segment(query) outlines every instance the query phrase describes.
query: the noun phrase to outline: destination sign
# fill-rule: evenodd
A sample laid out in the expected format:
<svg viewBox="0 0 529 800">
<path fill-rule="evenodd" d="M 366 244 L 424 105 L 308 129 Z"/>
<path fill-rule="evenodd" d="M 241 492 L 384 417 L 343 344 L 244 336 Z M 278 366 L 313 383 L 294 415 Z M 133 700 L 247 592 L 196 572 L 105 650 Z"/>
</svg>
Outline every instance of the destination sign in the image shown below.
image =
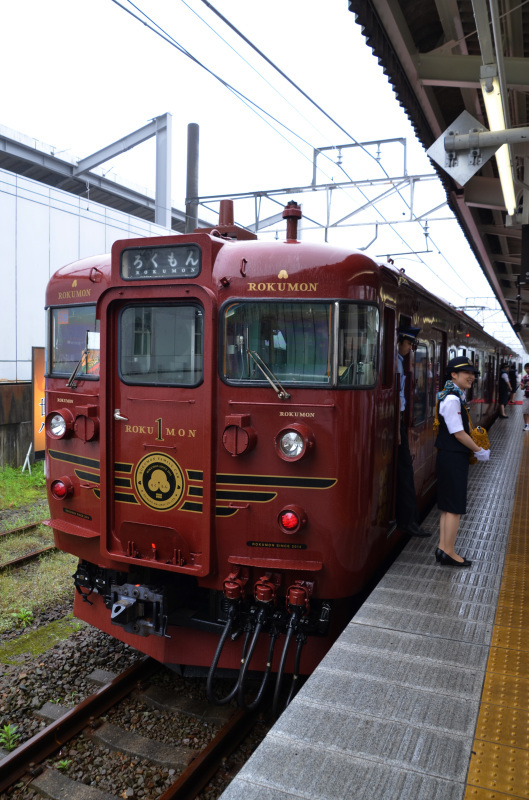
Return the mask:
<svg viewBox="0 0 529 800">
<path fill-rule="evenodd" d="M 145 248 L 132 248 L 124 250 L 121 255 L 121 275 L 124 280 L 145 280 L 195 278 L 199 275 L 201 268 L 201 251 L 199 246 L 195 244 L 187 244 L 183 245 L 164 245 Z"/>
</svg>

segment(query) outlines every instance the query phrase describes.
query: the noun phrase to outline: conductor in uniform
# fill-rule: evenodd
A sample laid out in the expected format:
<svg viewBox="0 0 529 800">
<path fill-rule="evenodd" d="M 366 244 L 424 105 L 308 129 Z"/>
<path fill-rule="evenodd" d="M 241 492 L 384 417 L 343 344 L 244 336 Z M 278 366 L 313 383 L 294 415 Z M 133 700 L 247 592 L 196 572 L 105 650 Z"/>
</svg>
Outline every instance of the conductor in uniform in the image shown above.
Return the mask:
<svg viewBox="0 0 529 800">
<path fill-rule="evenodd" d="M 419 515 L 415 490 L 413 468 L 413 464 L 408 441 L 406 406 L 406 381 L 405 360 L 417 343 L 417 338 L 420 328 L 399 328 L 397 343 L 397 369 L 400 379 L 400 417 L 397 468 L 396 520 L 398 529 L 413 536 L 426 537 L 432 534 L 424 530 L 419 525 Z"/>
</svg>

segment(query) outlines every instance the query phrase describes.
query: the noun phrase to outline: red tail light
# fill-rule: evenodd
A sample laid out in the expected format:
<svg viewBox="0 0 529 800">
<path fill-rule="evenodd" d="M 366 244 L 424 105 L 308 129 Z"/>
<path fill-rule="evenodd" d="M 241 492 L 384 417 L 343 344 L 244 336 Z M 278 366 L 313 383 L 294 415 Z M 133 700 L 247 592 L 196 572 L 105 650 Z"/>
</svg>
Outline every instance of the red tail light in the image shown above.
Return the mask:
<svg viewBox="0 0 529 800">
<path fill-rule="evenodd" d="M 52 482 L 50 488 L 52 495 L 57 499 L 61 500 L 73 494 L 73 485 L 71 481 L 68 477 L 63 477 Z"/>
<path fill-rule="evenodd" d="M 290 530 L 297 528 L 299 525 L 299 520 L 297 516 L 294 512 L 290 511 L 286 511 L 280 515 L 280 523 L 285 529 Z"/>
<path fill-rule="evenodd" d="M 307 521 L 307 516 L 303 509 L 296 505 L 291 505 L 282 509 L 278 516 L 278 523 L 283 532 L 290 534 L 296 533 L 304 527 Z"/>
</svg>

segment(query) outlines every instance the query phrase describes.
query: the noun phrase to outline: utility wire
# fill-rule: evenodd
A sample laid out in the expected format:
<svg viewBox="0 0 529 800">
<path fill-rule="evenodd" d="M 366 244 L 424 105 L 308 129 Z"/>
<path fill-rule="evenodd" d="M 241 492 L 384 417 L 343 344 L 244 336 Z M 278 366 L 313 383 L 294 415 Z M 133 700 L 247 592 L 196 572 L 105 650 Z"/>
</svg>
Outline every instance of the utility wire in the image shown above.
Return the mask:
<svg viewBox="0 0 529 800">
<path fill-rule="evenodd" d="M 309 125 L 315 129 L 323 138 L 326 138 L 330 145 L 335 149 L 337 148 L 326 135 L 322 131 L 315 127 L 312 121 L 310 120 L 283 95 L 280 90 L 269 81 L 259 70 L 222 36 L 220 32 L 207 22 L 196 10 L 192 8 L 186 0 L 181 0 L 182 4 L 192 13 L 218 38 L 270 87 L 283 101 Z M 323 154 L 334 166 L 335 162 L 330 157 Z"/>
<path fill-rule="evenodd" d="M 256 103 L 211 70 L 178 42 L 163 28 L 131 0 L 126 0 L 144 19 L 138 16 L 130 9 L 117 0 L 112 0 L 112 2 L 180 52 L 199 66 L 245 103 L 250 105 L 255 112 L 256 108 L 261 113 L 257 114 L 278 133 L 305 158 L 308 160 L 307 156 L 281 133 L 274 128 L 269 121 L 260 116 L 264 114 L 308 146 L 314 148 L 304 139 L 263 109 Z M 355 138 L 339 125 L 322 109 L 315 103 L 310 101 L 340 128 L 353 142 L 361 147 L 377 162 L 387 178 L 392 181 L 389 175 L 377 159 L 359 143 Z M 419 258 L 420 262 L 439 280 L 450 290 L 453 291 L 453 287 L 449 285 L 436 274 L 423 259 Z M 395 228 L 390 225 L 391 229 L 409 250 L 413 252 L 413 248 Z M 471 289 L 449 263 L 443 255 L 444 260 L 467 289 Z M 311 98 L 285 75 L 286 79 L 291 83 L 306 97 Z M 384 215 L 378 209 L 374 209 L 386 223 Z M 409 206 L 398 190 L 397 192 L 409 210 Z M 365 199 L 370 199 L 362 190 L 357 188 Z M 263 54 L 264 59 L 275 67 L 271 61 Z M 435 242 L 431 241 L 435 247 Z M 351 180 L 350 176 L 346 176 Z"/>
<path fill-rule="evenodd" d="M 390 176 L 377 158 L 368 150 L 350 133 L 328 113 L 307 93 L 282 70 L 261 50 L 218 10 L 212 4 L 209 0 L 201 0 L 204 5 L 208 8 L 238 36 L 263 59 L 305 98 L 314 106 L 355 144 L 359 146 L 364 152 L 374 160 L 382 170 L 385 176 L 391 180 Z M 402 195 L 400 191 L 396 189 L 397 193 L 407 208 L 411 211 L 411 207 Z M 338 165 L 351 182 L 352 178 L 346 172 L 341 165 Z M 453 271 L 457 274 L 452 266 L 443 255 L 444 260 Z M 440 249 L 430 237 L 433 246 L 442 254 Z M 469 289 L 468 284 L 458 275 L 459 280 Z M 397 234 L 406 245 L 411 248 L 401 235 Z M 382 213 L 376 209 L 384 221 L 386 221 Z M 365 199 L 370 199 L 360 190 L 359 190 Z M 419 260 L 429 268 L 422 259 Z M 181 0 L 186 5 L 185 0 Z"/>
<path fill-rule="evenodd" d="M 262 58 L 289 83 L 350 139 L 356 144 L 360 146 L 370 157 L 377 161 L 377 159 L 346 130 L 335 120 L 309 95 L 273 62 L 219 11 L 207 0 L 201 1 Z"/>
<path fill-rule="evenodd" d="M 146 27 L 191 60 L 205 71 L 246 104 L 251 105 L 261 119 L 269 124 L 271 128 L 281 135 L 289 145 L 294 147 L 304 158 L 308 157 L 294 144 L 273 127 L 262 115 L 264 115 L 279 125 L 306 145 L 312 148 L 311 144 L 301 136 L 287 126 L 221 77 L 210 69 L 202 62 L 194 56 L 157 23 L 130 0 L 126 0 L 134 8 L 145 17 L 145 20 L 139 17 L 117 0 L 111 0 L 111 1 Z"/>
</svg>

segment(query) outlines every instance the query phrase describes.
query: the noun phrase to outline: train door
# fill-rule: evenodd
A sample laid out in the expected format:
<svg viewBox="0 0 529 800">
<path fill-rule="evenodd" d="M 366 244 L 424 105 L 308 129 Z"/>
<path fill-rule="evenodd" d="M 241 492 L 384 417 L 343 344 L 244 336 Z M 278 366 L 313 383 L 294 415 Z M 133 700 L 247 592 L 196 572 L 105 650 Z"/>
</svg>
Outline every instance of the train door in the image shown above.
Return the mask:
<svg viewBox="0 0 529 800">
<path fill-rule="evenodd" d="M 383 310 L 383 317 L 381 347 L 381 365 L 376 433 L 377 441 L 377 473 L 380 477 L 378 509 L 379 515 L 378 524 L 387 531 L 388 538 L 396 528 L 395 516 L 397 452 L 398 442 L 399 408 L 399 397 L 400 385 L 396 371 L 395 309 L 385 306 Z"/>
<path fill-rule="evenodd" d="M 101 546 L 112 558 L 140 565 L 201 576 L 209 573 L 212 526 L 214 520 L 212 451 L 214 342 L 214 308 L 209 295 L 199 287 L 177 286 L 167 298 L 167 287 L 146 288 L 141 299 L 118 299 L 106 299 L 107 345 L 106 396 L 111 399 L 106 410 L 106 432 L 107 448 L 101 494 L 106 491 L 107 529 Z"/>
<path fill-rule="evenodd" d="M 446 333 L 437 329 L 432 329 L 429 340 L 424 346 L 423 360 L 420 366 L 426 387 L 425 395 L 426 415 L 426 426 L 422 456 L 423 471 L 419 481 L 419 494 L 426 505 L 435 485 L 435 472 L 436 450 L 432 448 L 433 426 L 435 414 L 436 396 L 444 383 L 443 379 L 446 360 Z M 414 402 L 414 414 L 418 403 Z M 420 384 L 416 377 L 416 387 Z M 416 359 L 416 373 L 418 367 Z"/>
</svg>

